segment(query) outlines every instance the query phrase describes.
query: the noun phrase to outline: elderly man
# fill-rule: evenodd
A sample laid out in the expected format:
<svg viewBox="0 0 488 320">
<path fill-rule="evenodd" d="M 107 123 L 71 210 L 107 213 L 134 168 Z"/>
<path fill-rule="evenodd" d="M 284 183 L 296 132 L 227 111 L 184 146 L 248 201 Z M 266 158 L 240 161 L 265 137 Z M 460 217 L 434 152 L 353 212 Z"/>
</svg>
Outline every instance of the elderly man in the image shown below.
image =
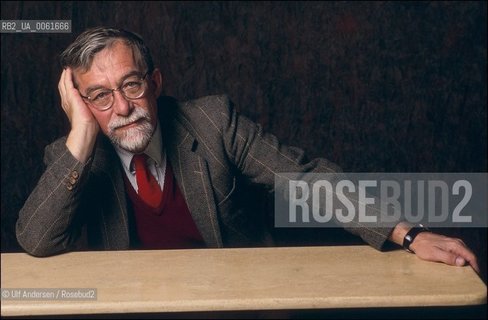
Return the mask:
<svg viewBox="0 0 488 320">
<path fill-rule="evenodd" d="M 70 133 L 46 148 L 45 156 L 46 170 L 20 212 L 16 227 L 17 239 L 27 252 L 36 256 L 47 256 L 75 249 L 84 229 L 91 248 L 106 250 L 137 248 L 149 249 L 250 246 L 265 242 L 268 238 L 262 220 L 247 212 L 241 196 L 241 179 L 272 188 L 276 172 L 337 172 L 339 168 L 322 158 L 307 162 L 301 150 L 279 144 L 274 136 L 263 133 L 258 125 L 237 114 L 226 96 L 213 96 L 182 103 L 160 95 L 163 83 L 162 74 L 153 64 L 149 50 L 138 35 L 124 30 L 109 28 L 94 28 L 84 32 L 61 55 L 63 70 L 59 83 L 62 106 L 71 124 Z M 349 229 L 375 248 L 381 249 L 387 240 L 404 245 L 422 259 L 461 266 L 468 263 L 478 272 L 477 259 L 461 240 L 442 236 L 400 221 L 393 227 L 363 227 Z"/>
</svg>

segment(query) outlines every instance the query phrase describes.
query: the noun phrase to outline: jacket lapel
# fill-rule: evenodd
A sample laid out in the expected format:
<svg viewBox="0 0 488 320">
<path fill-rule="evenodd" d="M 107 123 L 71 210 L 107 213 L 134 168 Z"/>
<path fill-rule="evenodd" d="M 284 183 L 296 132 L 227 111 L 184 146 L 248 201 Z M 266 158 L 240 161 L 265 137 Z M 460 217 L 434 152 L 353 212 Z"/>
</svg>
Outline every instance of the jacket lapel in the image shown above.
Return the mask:
<svg viewBox="0 0 488 320">
<path fill-rule="evenodd" d="M 187 128 L 183 125 L 182 116 L 176 112 L 175 101 L 160 104 L 160 122 L 162 126 L 163 144 L 168 158 L 173 168 L 176 180 L 183 194 L 194 221 L 208 247 L 223 247 L 217 214 L 217 210 L 209 175 L 208 165 L 205 159 L 200 153 L 198 142 Z"/>
<path fill-rule="evenodd" d="M 109 190 L 100 190 L 103 195 L 103 200 L 99 208 L 101 217 L 102 239 L 105 249 L 117 250 L 128 249 L 130 244 L 129 235 L 129 226 L 126 195 L 125 187 L 122 175 L 123 173 L 118 165 L 120 161 L 110 142 L 106 137 L 100 136 L 97 142 L 98 144 L 92 165 L 92 169 L 98 177 L 98 185 L 106 186 Z"/>
</svg>

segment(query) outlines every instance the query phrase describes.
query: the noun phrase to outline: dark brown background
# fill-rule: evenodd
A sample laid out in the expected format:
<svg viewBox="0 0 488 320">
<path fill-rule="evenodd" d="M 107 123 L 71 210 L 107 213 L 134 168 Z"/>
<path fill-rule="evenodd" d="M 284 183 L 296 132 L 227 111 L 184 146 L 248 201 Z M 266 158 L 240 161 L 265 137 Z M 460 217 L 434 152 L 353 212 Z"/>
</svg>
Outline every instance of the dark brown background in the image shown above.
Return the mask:
<svg viewBox="0 0 488 320">
<path fill-rule="evenodd" d="M 1 19 L 72 19 L 73 34 L 1 34 L 1 56 L 1 187 L 2 252 L 19 250 L 14 233 L 14 225 L 18 212 L 43 171 L 43 148 L 57 137 L 67 133 L 68 125 L 59 104 L 57 84 L 60 71 L 56 56 L 85 28 L 100 25 L 114 25 L 138 32 L 146 39 L 165 78 L 165 94 L 184 100 L 211 94 L 228 93 L 241 112 L 261 124 L 284 142 L 304 148 L 311 156 L 325 156 L 351 172 L 487 172 L 487 119 L 486 90 L 487 28 L 486 2 L 407 2 L 339 2 L 259 2 L 194 2 L 179 3 L 135 2 L 1 2 Z M 341 231 L 297 231 L 278 234 L 283 244 L 329 244 L 358 242 Z M 462 237 L 480 257 L 486 280 L 486 229 L 442 230 L 442 232 Z"/>
</svg>

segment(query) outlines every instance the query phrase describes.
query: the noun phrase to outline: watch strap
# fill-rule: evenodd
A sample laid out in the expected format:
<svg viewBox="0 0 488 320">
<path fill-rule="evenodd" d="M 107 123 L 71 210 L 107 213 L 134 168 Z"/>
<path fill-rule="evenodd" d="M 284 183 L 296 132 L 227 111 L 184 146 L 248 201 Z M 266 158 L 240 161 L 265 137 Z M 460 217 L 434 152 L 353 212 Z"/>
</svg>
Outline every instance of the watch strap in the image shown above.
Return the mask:
<svg viewBox="0 0 488 320">
<path fill-rule="evenodd" d="M 430 230 L 425 226 L 421 224 L 418 224 L 410 229 L 405 236 L 403 241 L 403 245 L 402 245 L 405 250 L 411 253 L 414 251 L 410 250 L 410 246 L 413 242 L 417 235 L 422 232 L 429 232 Z"/>
</svg>

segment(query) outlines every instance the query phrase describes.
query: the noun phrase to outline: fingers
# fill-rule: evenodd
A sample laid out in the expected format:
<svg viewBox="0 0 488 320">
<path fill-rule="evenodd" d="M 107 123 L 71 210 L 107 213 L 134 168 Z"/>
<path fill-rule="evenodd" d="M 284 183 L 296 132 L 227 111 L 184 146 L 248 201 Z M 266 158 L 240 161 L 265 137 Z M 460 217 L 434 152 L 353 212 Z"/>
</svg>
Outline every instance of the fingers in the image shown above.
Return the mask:
<svg viewBox="0 0 488 320">
<path fill-rule="evenodd" d="M 66 70 L 65 68 L 65 75 L 64 84 L 66 88 L 66 91 L 70 90 L 75 89 L 74 87 L 72 70 L 71 68 L 67 68 Z"/>
<path fill-rule="evenodd" d="M 85 163 L 92 153 L 97 135 L 100 129 L 99 125 L 88 105 L 86 104 L 77 88 L 74 85 L 73 76 L 73 72 L 71 68 L 67 68 L 62 71 L 58 85 L 58 89 L 61 97 L 61 105 L 71 125 L 71 129 L 66 141 L 66 146 L 73 156 L 80 162 Z"/>
<path fill-rule="evenodd" d="M 456 256 L 455 261 L 455 265 L 465 265 L 466 262 L 470 264 L 477 273 L 481 272 L 478 265 L 477 259 L 475 255 L 466 245 L 462 240 L 458 239 L 452 239 L 452 241 L 448 243 L 448 247 L 447 249 L 452 255 Z"/>
<path fill-rule="evenodd" d="M 464 266 L 466 262 L 462 257 L 458 256 L 459 257 L 456 257 L 455 261 L 455 265 L 460 266 Z"/>
<path fill-rule="evenodd" d="M 58 89 L 60 94 L 61 100 L 61 105 L 66 114 L 67 111 L 67 108 L 65 99 L 66 95 L 65 85 L 64 85 L 66 73 L 66 69 L 65 68 L 61 74 L 60 80 L 58 84 Z"/>
<path fill-rule="evenodd" d="M 78 91 L 74 86 L 73 81 L 73 72 L 71 68 L 67 68 L 62 71 L 58 85 L 58 89 L 60 94 L 61 100 L 61 105 L 70 122 L 72 126 L 77 124 L 74 122 L 88 122 L 93 121 L 92 117 L 88 110 L 85 110 L 86 106 L 80 95 Z"/>
<path fill-rule="evenodd" d="M 478 273 L 480 272 L 476 256 L 466 245 L 461 239 L 451 238 L 432 233 L 421 233 L 415 240 L 416 243 L 415 252 L 418 257 L 424 260 L 440 262 L 455 266 L 463 266 L 469 263 L 474 270 Z"/>
<path fill-rule="evenodd" d="M 449 265 L 458 266 L 463 266 L 465 263 L 464 259 L 461 258 L 461 256 L 459 260 L 457 255 L 444 250 L 445 249 L 438 248 L 433 254 L 432 260 L 439 262 L 442 262 Z"/>
<path fill-rule="evenodd" d="M 451 265 L 463 266 L 468 262 L 478 274 L 480 272 L 476 256 L 467 246 L 461 239 L 451 238 L 447 238 L 444 242 L 444 246 L 440 248 L 446 252 Z"/>
</svg>

